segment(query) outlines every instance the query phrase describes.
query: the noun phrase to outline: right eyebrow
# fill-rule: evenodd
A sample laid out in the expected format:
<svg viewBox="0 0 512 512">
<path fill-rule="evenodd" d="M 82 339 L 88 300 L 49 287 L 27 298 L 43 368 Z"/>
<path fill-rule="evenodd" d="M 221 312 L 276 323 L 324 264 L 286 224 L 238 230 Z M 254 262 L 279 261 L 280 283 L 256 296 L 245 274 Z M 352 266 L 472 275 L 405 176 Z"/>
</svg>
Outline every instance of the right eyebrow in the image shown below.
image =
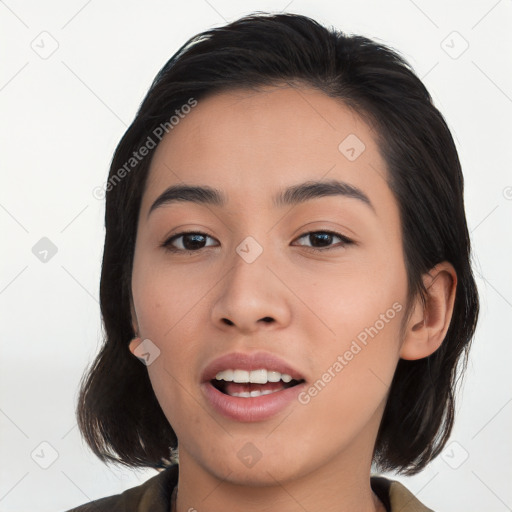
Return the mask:
<svg viewBox="0 0 512 512">
<path fill-rule="evenodd" d="M 148 217 L 153 211 L 159 207 L 176 202 L 190 202 L 198 204 L 208 204 L 221 207 L 227 203 L 227 199 L 221 191 L 208 186 L 184 185 L 174 185 L 167 188 L 154 202 L 148 212 Z"/>
</svg>

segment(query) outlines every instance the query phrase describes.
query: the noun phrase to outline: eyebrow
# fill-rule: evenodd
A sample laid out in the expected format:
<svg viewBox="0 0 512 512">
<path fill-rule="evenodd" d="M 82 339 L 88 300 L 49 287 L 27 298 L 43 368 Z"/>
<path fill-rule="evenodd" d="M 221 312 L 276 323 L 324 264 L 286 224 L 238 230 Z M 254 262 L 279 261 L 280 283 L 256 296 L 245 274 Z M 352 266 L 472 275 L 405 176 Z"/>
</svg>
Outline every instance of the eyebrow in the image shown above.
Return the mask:
<svg viewBox="0 0 512 512">
<path fill-rule="evenodd" d="M 366 194 L 358 188 L 348 183 L 336 180 L 327 181 L 309 181 L 289 187 L 277 193 L 273 198 L 273 206 L 278 207 L 296 205 L 317 198 L 339 195 L 359 200 L 375 212 L 375 208 Z M 220 207 L 227 205 L 227 196 L 220 190 L 207 186 L 181 184 L 170 186 L 155 200 L 148 212 L 148 217 L 156 208 L 177 202 L 190 202 L 198 204 L 205 204 Z"/>
</svg>

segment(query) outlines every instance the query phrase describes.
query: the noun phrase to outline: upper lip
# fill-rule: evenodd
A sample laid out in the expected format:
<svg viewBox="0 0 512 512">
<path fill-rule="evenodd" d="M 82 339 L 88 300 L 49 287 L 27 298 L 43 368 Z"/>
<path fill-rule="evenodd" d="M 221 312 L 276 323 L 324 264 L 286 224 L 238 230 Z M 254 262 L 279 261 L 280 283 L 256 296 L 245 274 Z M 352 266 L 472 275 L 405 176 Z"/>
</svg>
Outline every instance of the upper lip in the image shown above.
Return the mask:
<svg viewBox="0 0 512 512">
<path fill-rule="evenodd" d="M 286 362 L 275 355 L 267 352 L 246 353 L 238 352 L 233 352 L 220 357 L 214 360 L 206 366 L 202 373 L 202 382 L 206 382 L 215 379 L 218 372 L 229 369 L 237 369 L 249 371 L 253 370 L 264 369 L 280 372 L 282 374 L 288 374 L 295 380 L 303 380 L 304 378 L 300 373 Z"/>
</svg>

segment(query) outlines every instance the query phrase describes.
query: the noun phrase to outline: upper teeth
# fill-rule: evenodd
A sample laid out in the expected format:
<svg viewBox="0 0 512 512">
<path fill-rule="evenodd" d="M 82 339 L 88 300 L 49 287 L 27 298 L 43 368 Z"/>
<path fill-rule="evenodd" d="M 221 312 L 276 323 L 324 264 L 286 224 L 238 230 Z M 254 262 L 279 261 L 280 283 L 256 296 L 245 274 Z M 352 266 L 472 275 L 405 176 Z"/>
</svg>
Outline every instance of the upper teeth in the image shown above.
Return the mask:
<svg viewBox="0 0 512 512">
<path fill-rule="evenodd" d="M 234 369 L 236 370 L 229 369 L 216 373 L 216 379 L 220 380 L 230 381 L 238 383 L 255 383 L 264 384 L 268 382 L 277 382 L 281 380 L 288 384 L 293 378 L 287 374 L 282 374 L 276 371 L 270 371 L 265 369 L 261 369 L 250 371 Z"/>
</svg>

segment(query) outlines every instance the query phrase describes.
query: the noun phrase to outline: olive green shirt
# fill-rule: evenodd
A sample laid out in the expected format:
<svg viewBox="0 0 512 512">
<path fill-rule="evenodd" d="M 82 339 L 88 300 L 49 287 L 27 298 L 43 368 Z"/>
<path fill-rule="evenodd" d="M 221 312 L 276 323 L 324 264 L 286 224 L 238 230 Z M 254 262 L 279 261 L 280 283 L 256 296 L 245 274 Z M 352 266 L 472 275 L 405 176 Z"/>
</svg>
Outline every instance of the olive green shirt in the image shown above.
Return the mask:
<svg viewBox="0 0 512 512">
<path fill-rule="evenodd" d="M 178 481 L 178 465 L 176 464 L 167 468 L 137 487 L 132 488 L 120 494 L 92 501 L 72 509 L 66 512 L 170 512 L 171 494 Z M 371 488 L 383 503 L 389 512 L 434 512 L 417 500 L 401 483 L 378 476 L 371 476 Z"/>
</svg>

